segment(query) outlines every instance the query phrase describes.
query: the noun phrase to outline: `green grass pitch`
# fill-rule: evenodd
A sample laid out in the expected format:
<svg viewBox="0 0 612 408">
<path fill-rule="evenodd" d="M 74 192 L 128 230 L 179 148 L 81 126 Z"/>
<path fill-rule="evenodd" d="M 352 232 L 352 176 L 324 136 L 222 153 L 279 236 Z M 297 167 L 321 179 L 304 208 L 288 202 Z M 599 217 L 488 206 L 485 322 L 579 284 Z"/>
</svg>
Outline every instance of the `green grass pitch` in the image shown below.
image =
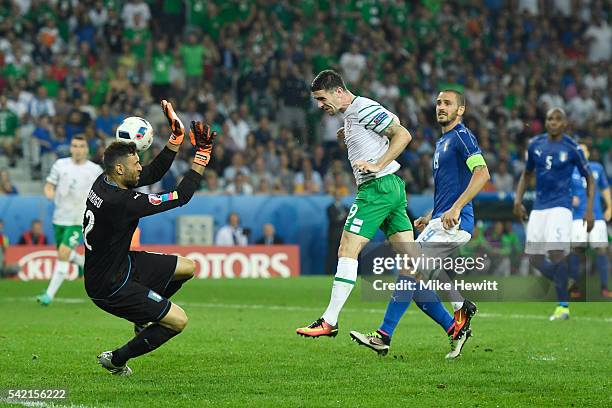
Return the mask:
<svg viewBox="0 0 612 408">
<path fill-rule="evenodd" d="M 318 318 L 329 300 L 331 277 L 305 277 L 292 279 L 258 280 L 190 280 L 173 299 L 185 309 L 190 319 L 187 329 L 158 350 L 129 362 L 135 375 L 125 378 L 113 377 L 96 364 L 96 354 L 123 344 L 132 334 L 132 325 L 98 309 L 85 296 L 82 281 L 68 282 L 60 289 L 58 300 L 48 307 L 37 306 L 33 297 L 44 289 L 46 282 L 21 282 L 0 280 L 0 388 L 69 388 L 68 400 L 23 405 L 29 406 L 130 407 L 372 407 L 524 407 L 528 406 L 573 407 L 612 406 L 612 312 L 611 303 L 585 303 L 571 305 L 572 319 L 564 322 L 547 322 L 554 303 L 479 303 L 480 311 L 472 323 L 474 333 L 459 360 L 448 362 L 443 359 L 449 345 L 443 331 L 413 305 L 397 329 L 389 355 L 383 358 L 349 340 L 349 329 L 365 331 L 376 328 L 383 317 L 385 304 L 362 301 L 358 287 L 353 293 L 340 319 L 340 333 L 337 338 L 308 339 L 296 336 L 295 328 Z M 0 400 L 0 406 L 14 406 Z"/>
</svg>

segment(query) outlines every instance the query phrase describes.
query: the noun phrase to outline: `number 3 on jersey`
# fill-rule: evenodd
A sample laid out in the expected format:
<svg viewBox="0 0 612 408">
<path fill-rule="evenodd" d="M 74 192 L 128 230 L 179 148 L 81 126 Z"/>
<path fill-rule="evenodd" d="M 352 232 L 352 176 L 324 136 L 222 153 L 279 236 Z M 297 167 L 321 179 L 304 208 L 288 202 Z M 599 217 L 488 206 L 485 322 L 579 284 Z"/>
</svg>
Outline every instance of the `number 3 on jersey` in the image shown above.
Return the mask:
<svg viewBox="0 0 612 408">
<path fill-rule="evenodd" d="M 87 210 L 85 214 L 85 218 L 87 219 L 87 224 L 84 229 L 84 243 L 85 247 L 92 252 L 92 248 L 90 244 L 88 243 L 87 238 L 88 233 L 93 229 L 95 221 L 95 217 L 92 211 L 91 210 Z"/>
</svg>

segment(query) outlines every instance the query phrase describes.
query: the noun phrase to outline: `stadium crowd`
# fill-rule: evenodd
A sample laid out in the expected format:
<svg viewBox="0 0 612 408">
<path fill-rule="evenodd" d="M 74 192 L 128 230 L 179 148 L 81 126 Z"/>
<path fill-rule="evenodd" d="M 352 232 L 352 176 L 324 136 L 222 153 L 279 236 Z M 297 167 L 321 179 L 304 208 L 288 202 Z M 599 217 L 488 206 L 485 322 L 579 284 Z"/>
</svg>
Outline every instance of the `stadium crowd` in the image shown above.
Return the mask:
<svg viewBox="0 0 612 408">
<path fill-rule="evenodd" d="M 520 173 L 527 139 L 544 131 L 543 118 L 548 107 L 564 106 L 570 119 L 570 132 L 591 147 L 592 160 L 602 161 L 612 176 L 611 100 L 609 96 L 612 48 L 611 5 L 606 1 L 536 0 L 438 1 L 361 0 L 341 1 L 317 0 L 286 1 L 120 0 L 78 1 L 0 0 L 0 148 L 11 166 L 25 154 L 38 178 L 46 177 L 44 164 L 67 154 L 70 141 L 75 134 L 86 134 L 93 160 L 100 162 L 105 144 L 113 138 L 115 128 L 125 116 L 144 116 L 161 132 L 167 131 L 158 100 L 164 98 L 172 100 L 185 124 L 195 119 L 209 121 L 221 135 L 201 192 L 209 194 L 348 194 L 355 191 L 345 147 L 335 138 L 342 118 L 323 115 L 310 98 L 309 84 L 316 73 L 330 67 L 342 72 L 352 92 L 376 99 L 398 115 L 414 138 L 401 158 L 403 178 L 410 193 L 432 192 L 431 157 L 439 131 L 433 112 L 436 91 L 450 87 L 464 91 L 467 99 L 466 123 L 478 138 L 493 177 L 486 191 L 512 191 Z M 177 161 L 161 187 L 172 189 L 189 162 Z M 17 192 L 5 171 L 0 178 L 0 194 Z M 155 154 L 165 137 L 145 155 Z"/>
</svg>

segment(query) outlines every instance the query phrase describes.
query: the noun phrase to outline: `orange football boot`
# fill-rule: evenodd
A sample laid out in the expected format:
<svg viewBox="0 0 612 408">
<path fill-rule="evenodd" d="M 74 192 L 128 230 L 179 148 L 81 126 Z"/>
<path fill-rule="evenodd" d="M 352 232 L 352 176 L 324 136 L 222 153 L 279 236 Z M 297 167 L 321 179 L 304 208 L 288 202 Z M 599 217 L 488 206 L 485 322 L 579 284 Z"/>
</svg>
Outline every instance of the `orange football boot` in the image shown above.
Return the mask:
<svg viewBox="0 0 612 408">
<path fill-rule="evenodd" d="M 323 318 L 319 318 L 308 326 L 296 329 L 296 334 L 306 337 L 310 337 L 314 338 L 324 336 L 335 337 L 338 333 L 338 325 L 333 326 L 327 323 Z"/>
</svg>

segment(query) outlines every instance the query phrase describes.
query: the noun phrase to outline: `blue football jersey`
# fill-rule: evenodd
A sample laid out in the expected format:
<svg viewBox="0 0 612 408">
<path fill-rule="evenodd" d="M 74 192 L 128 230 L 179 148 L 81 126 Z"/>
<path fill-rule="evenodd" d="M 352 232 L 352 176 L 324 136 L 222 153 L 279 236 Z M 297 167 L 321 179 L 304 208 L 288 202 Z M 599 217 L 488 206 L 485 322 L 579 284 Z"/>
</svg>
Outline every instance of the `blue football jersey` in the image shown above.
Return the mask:
<svg viewBox="0 0 612 408">
<path fill-rule="evenodd" d="M 607 176 L 603 167 L 599 162 L 590 161 L 588 164 L 592 175 L 596 185 L 594 197 L 593 210 L 595 220 L 604 220 L 603 208 L 601 200 L 601 191 L 602 191 L 609 187 Z M 573 219 L 582 219 L 586 210 L 587 200 L 587 185 L 586 178 L 582 177 L 577 169 L 574 169 L 572 177 L 572 195 L 578 197 L 579 202 L 577 207 L 573 207 Z"/>
<path fill-rule="evenodd" d="M 443 134 L 437 142 L 433 160 L 434 192 L 434 206 L 431 218 L 441 217 L 444 212 L 448 211 L 467 187 L 472 177 L 472 165 L 468 163 L 469 159 L 482 154 L 476 139 L 472 132 L 462 124 L 458 124 L 455 128 Z M 474 212 L 471 200 L 460 212 L 460 229 L 472 234 L 474 226 Z"/>
<path fill-rule="evenodd" d="M 583 153 L 579 149 L 577 143 L 570 137 L 564 134 L 560 141 L 553 141 L 549 139 L 548 134 L 543 134 L 535 137 L 530 141 L 527 152 L 526 171 L 535 171 L 536 183 L 536 197 L 533 209 L 537 210 L 562 207 L 572 210 L 572 174 L 575 167 L 582 177 L 587 177 L 590 172 L 588 165 Z"/>
</svg>

